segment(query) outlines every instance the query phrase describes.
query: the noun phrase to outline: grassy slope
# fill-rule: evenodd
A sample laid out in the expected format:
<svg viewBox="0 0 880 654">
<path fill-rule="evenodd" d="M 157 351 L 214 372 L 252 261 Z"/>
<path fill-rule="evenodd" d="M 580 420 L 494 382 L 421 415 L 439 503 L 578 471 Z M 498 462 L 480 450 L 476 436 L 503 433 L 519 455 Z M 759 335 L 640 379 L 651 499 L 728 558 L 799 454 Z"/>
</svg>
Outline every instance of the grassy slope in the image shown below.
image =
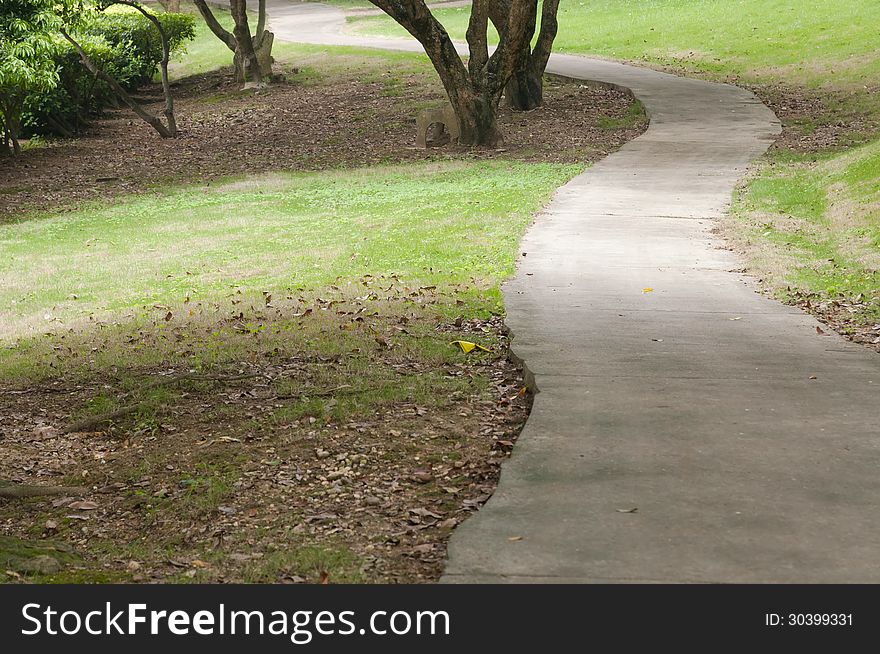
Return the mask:
<svg viewBox="0 0 880 654">
<path fill-rule="evenodd" d="M 451 162 L 415 166 L 257 177 L 213 187 L 187 187 L 52 217 L 0 227 L 0 305 L 7 307 L 0 336 L 5 340 L 126 313 L 137 317 L 165 315 L 165 306 L 181 306 L 187 298 L 202 307 L 241 289 L 248 300 L 266 293 L 289 294 L 301 288 L 316 293 L 341 280 L 393 273 L 413 284 L 447 285 L 477 283 L 487 291 L 491 309 L 498 309 L 497 285 L 511 272 L 518 239 L 532 212 L 580 167 L 537 164 Z M 20 349 L 1 351 L 0 370 L 8 364 L 20 375 L 22 365 L 38 365 Z"/>
<path fill-rule="evenodd" d="M 738 195 L 736 203 L 738 222 L 730 226 L 731 237 L 747 246 L 758 270 L 782 296 L 797 299 L 812 295 L 817 300 L 841 299 L 857 310 L 860 322 L 880 324 L 880 140 L 833 156 L 783 162 L 768 160 L 759 165 L 758 173 Z"/>
<path fill-rule="evenodd" d="M 794 118 L 797 128 L 806 134 L 824 124 L 840 122 L 856 125 L 840 142 L 858 145 L 880 129 L 880 40 L 876 27 L 880 20 L 880 3 L 864 0 L 842 3 L 831 0 L 651 0 L 592 0 L 561 4 L 557 50 L 664 65 L 709 78 L 758 86 L 770 97 L 776 97 L 782 88 L 820 99 L 822 108 L 809 117 Z M 738 193 L 734 213 L 739 222 L 726 232 L 746 247 L 753 268 L 779 296 L 786 297 L 791 289 L 826 299 L 863 295 L 855 322 L 880 320 L 880 285 L 878 281 L 880 218 L 876 202 L 880 141 L 865 147 L 800 156 L 780 150 L 770 153 L 744 191 Z M 464 36 L 469 8 L 436 10 L 437 15 L 457 39 Z M 372 33 L 403 34 L 387 17 L 355 18 L 353 28 Z"/>
</svg>

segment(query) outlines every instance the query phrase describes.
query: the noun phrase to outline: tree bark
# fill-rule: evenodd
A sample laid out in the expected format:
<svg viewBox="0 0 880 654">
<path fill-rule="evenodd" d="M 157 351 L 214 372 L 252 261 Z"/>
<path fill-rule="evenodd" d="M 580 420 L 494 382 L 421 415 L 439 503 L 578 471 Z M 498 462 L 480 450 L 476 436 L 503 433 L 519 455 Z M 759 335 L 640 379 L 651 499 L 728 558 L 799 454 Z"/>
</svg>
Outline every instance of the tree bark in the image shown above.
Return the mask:
<svg viewBox="0 0 880 654">
<path fill-rule="evenodd" d="M 272 76 L 272 65 L 274 61 L 271 55 L 274 42 L 274 34 L 266 29 L 267 17 L 266 4 L 266 0 L 259 0 L 258 11 L 258 20 L 254 40 L 254 48 L 260 70 L 264 80 L 271 80 Z"/>
<path fill-rule="evenodd" d="M 4 114 L 3 119 L 3 131 L 4 139 L 2 155 L 10 155 L 11 139 L 9 127 Z"/>
<path fill-rule="evenodd" d="M 543 77 L 558 29 L 557 17 L 559 0 L 545 0 L 542 6 L 540 30 L 534 48 L 530 46 L 536 27 L 534 23 L 527 27 L 528 38 L 525 42 L 518 64 L 508 83 L 505 94 L 508 103 L 513 109 L 523 111 L 533 110 L 543 104 Z M 510 0 L 492 0 L 490 17 L 499 32 L 504 28 L 504 22 L 510 8 Z"/>
<path fill-rule="evenodd" d="M 21 148 L 19 140 L 20 126 L 19 115 L 21 103 L 21 99 L 13 97 L 6 97 L 0 104 L 0 112 L 3 118 L 4 142 L 4 151 L 18 156 L 21 152 Z"/>
<path fill-rule="evenodd" d="M 260 42 L 266 29 L 267 14 L 266 7 L 266 0 L 259 0 L 258 7 L 258 21 L 256 31 L 256 40 L 255 47 L 259 49 Z"/>
<path fill-rule="evenodd" d="M 235 58 L 241 67 L 242 80 L 245 88 L 261 87 L 264 83 L 262 71 L 255 51 L 253 38 L 251 34 L 247 14 L 247 5 L 246 0 L 230 0 L 231 13 L 234 23 L 233 33 L 235 38 L 236 44 Z"/>
<path fill-rule="evenodd" d="M 37 486 L 13 484 L 2 483 L 0 486 L 0 498 L 5 499 L 19 499 L 46 496 L 69 495 L 80 495 L 86 493 L 88 489 L 81 487 L 49 486 Z"/>
<path fill-rule="evenodd" d="M 534 70 L 529 66 L 524 66 L 516 71 L 509 82 L 505 92 L 505 96 L 510 107 L 518 111 L 529 111 L 537 108 L 543 104 L 543 75 Z"/>
<path fill-rule="evenodd" d="M 222 27 L 205 0 L 194 0 L 195 4 L 210 30 L 234 53 L 233 62 L 236 81 L 243 84 L 245 88 L 260 86 L 272 78 L 272 61 L 271 52 L 274 40 L 273 34 L 264 28 L 267 18 L 266 0 L 259 0 L 257 30 L 255 35 L 251 35 L 247 15 L 247 0 L 230 0 L 230 10 L 235 26 L 232 32 Z"/>
</svg>

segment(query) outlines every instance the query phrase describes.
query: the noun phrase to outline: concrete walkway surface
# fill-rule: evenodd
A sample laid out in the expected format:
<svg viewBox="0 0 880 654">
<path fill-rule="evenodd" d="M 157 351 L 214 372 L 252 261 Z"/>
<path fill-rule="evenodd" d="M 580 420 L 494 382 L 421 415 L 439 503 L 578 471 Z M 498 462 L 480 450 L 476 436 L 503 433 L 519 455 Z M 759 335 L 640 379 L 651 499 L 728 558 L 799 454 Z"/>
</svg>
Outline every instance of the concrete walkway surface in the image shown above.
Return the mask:
<svg viewBox="0 0 880 654">
<path fill-rule="evenodd" d="M 485 507 L 454 532 L 444 582 L 879 582 L 880 571 L 880 357 L 835 335 L 817 336 L 815 319 L 756 293 L 753 281 L 733 271 L 742 266 L 712 233 L 713 220 L 727 212 L 734 184 L 780 133 L 779 121 L 751 92 L 730 86 L 688 79 L 633 66 L 575 56 L 553 55 L 547 72 L 627 87 L 643 102 L 652 120 L 647 132 L 561 188 L 524 238 L 518 274 L 504 288 L 514 353 L 524 361 L 538 391 L 530 418 L 503 472 L 498 490 Z M 278 38 L 300 42 L 420 50 L 415 40 L 375 39 L 343 34 L 344 14 L 327 6 L 269 0 L 270 22 Z"/>
</svg>

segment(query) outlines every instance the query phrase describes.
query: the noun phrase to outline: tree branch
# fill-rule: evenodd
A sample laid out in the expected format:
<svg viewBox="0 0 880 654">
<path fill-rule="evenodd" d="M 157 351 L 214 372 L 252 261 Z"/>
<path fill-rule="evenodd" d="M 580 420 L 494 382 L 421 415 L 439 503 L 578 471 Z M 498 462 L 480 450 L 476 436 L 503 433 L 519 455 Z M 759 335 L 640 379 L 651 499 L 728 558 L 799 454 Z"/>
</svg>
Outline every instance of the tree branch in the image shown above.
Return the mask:
<svg viewBox="0 0 880 654">
<path fill-rule="evenodd" d="M 536 72 L 543 74 L 549 60 L 553 45 L 558 29 L 557 13 L 558 13 L 559 0 L 544 0 L 542 8 L 541 21 L 540 29 L 538 39 L 533 50 L 530 64 Z"/>
<path fill-rule="evenodd" d="M 267 14 L 266 9 L 266 0 L 259 0 L 258 7 L 258 20 L 255 35 L 254 47 L 257 49 L 261 47 L 266 29 Z"/>
<path fill-rule="evenodd" d="M 160 63 L 161 76 L 165 101 L 165 109 L 164 113 L 168 124 L 168 130 L 173 138 L 178 134 L 173 104 L 173 97 L 171 92 L 168 71 L 168 67 L 170 56 L 170 46 L 166 31 L 157 17 L 149 12 L 138 3 L 131 0 L 107 0 L 106 6 L 117 4 L 132 7 L 138 11 L 155 26 L 160 36 L 163 52 L 163 57 Z"/>
<path fill-rule="evenodd" d="M 370 0 L 370 2 L 394 19 L 421 43 L 439 76 L 451 102 L 456 103 L 455 98 L 470 86 L 468 72 L 451 39 L 443 26 L 432 14 L 423 0 Z"/>
<path fill-rule="evenodd" d="M 230 50 L 235 52 L 237 47 L 235 36 L 220 25 L 213 13 L 207 4 L 205 0 L 193 0 L 196 6 L 209 28 L 215 36 L 225 43 Z"/>
<path fill-rule="evenodd" d="M 470 53 L 468 68 L 471 79 L 476 80 L 482 77 L 487 62 L 489 58 L 487 40 L 488 18 L 488 8 L 489 0 L 473 0 L 466 36 Z"/>
<path fill-rule="evenodd" d="M 12 484 L 2 484 L 0 487 L 0 498 L 7 499 L 21 499 L 35 497 L 55 495 L 80 495 L 87 492 L 87 488 L 79 487 L 49 486 L 39 486 Z"/>
<path fill-rule="evenodd" d="M 69 35 L 63 27 L 60 31 L 62 35 L 75 49 L 79 55 L 81 63 L 94 75 L 106 82 L 122 101 L 126 104 L 143 120 L 149 124 L 164 138 L 169 138 L 173 136 L 166 126 L 162 123 L 160 119 L 146 111 L 142 106 L 129 95 L 117 80 L 96 66 L 83 49 L 80 44 Z"/>
</svg>

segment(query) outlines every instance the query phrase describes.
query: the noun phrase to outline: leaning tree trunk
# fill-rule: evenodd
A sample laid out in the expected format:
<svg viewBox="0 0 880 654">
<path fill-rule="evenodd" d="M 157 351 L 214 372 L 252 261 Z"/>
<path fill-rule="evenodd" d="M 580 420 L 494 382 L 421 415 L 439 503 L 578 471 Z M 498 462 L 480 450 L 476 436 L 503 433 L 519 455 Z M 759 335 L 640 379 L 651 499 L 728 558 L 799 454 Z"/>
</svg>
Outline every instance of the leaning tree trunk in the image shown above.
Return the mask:
<svg viewBox="0 0 880 654">
<path fill-rule="evenodd" d="M 136 114 L 155 129 L 158 134 L 164 138 L 171 138 L 176 136 L 176 131 L 172 132 L 170 127 L 177 128 L 172 124 L 166 127 L 159 118 L 148 112 L 145 108 L 126 92 L 117 80 L 102 70 L 91 60 L 78 42 L 72 38 L 66 30 L 62 29 L 61 34 L 75 49 L 79 55 L 81 64 L 97 77 L 107 83 L 120 99 Z"/>
<path fill-rule="evenodd" d="M 170 58 L 170 43 L 164 28 L 158 18 L 137 3 L 130 0 L 107 0 L 107 7 L 111 4 L 118 4 L 132 7 L 142 14 L 147 20 L 151 22 L 159 34 L 163 52 L 163 57 L 160 63 L 161 77 L 165 102 L 165 108 L 164 113 L 169 132 L 172 137 L 177 136 L 178 130 L 174 111 L 173 98 L 170 85 L 168 69 Z"/>
</svg>

